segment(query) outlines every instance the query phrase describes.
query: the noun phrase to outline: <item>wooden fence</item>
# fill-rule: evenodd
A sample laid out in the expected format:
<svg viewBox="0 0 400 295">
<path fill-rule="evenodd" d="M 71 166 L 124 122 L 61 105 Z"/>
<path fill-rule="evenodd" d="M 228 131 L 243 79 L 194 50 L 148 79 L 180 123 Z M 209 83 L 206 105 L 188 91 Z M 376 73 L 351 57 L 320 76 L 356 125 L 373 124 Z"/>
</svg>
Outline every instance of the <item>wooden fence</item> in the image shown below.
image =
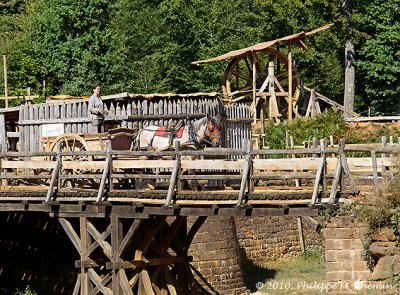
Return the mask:
<svg viewBox="0 0 400 295">
<path fill-rule="evenodd" d="M 365 190 L 368 185 L 358 180 L 367 180 L 372 193 L 380 195 L 384 179 L 391 179 L 397 172 L 393 155 L 400 154 L 400 146 L 368 150 L 362 146 L 346 148 L 342 140 L 338 148 L 327 148 L 323 140 L 318 147 L 292 150 L 253 150 L 248 142 L 247 149 L 215 148 L 199 151 L 178 151 L 163 152 L 115 151 L 108 148 L 106 152 L 60 152 L 8 153 L 0 154 L 1 182 L 0 199 L 4 201 L 35 200 L 49 203 L 55 201 L 63 202 L 80 201 L 101 202 L 106 201 L 137 202 L 169 206 L 173 204 L 188 204 L 199 205 L 203 204 L 258 205 L 313 205 L 321 203 L 334 203 L 342 201 L 347 195 L 356 195 L 361 189 Z M 202 186 L 204 190 L 195 192 L 183 186 L 183 181 L 191 181 Z M 345 155 L 350 152 L 370 152 L 368 157 L 349 157 Z M 217 187 L 210 184 L 209 180 L 220 180 L 225 182 Z M 143 182 L 147 187 L 137 188 L 138 181 Z M 186 169 L 196 173 L 183 174 Z M 156 155 L 164 160 L 153 160 Z M 233 159 L 232 154 L 242 159 Z M 195 156 L 196 160 L 188 159 Z"/>
<path fill-rule="evenodd" d="M 165 126 L 170 118 L 188 118 L 192 120 L 201 114 L 219 115 L 223 115 L 224 126 L 221 140 L 224 147 L 235 148 L 243 148 L 243 142 L 251 138 L 251 122 L 249 108 L 244 104 L 224 106 L 216 96 L 187 96 L 182 95 L 162 96 L 154 95 L 150 98 L 125 94 L 103 97 L 108 114 L 107 123 L 118 122 L 119 127 L 131 128 L 136 121 L 140 128 L 149 125 Z M 19 115 L 20 143 L 19 151 L 39 151 L 44 150 L 40 143 L 43 135 L 44 127 L 53 125 L 57 127 L 57 123 L 63 130 L 63 133 L 88 133 L 91 126 L 88 109 L 88 100 L 77 100 L 73 101 L 51 102 L 40 104 L 21 106 Z"/>
</svg>

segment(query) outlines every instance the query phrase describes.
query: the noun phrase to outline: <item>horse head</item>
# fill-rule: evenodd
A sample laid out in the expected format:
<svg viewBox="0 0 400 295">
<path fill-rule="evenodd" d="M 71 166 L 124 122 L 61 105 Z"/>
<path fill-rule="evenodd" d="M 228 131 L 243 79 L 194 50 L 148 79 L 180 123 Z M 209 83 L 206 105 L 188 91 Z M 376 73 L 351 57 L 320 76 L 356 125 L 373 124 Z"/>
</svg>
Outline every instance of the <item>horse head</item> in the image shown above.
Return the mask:
<svg viewBox="0 0 400 295">
<path fill-rule="evenodd" d="M 210 141 L 212 146 L 215 147 L 219 147 L 221 144 L 221 134 L 222 126 L 219 120 L 218 119 L 207 114 L 207 125 L 205 131 L 205 137 Z"/>
</svg>

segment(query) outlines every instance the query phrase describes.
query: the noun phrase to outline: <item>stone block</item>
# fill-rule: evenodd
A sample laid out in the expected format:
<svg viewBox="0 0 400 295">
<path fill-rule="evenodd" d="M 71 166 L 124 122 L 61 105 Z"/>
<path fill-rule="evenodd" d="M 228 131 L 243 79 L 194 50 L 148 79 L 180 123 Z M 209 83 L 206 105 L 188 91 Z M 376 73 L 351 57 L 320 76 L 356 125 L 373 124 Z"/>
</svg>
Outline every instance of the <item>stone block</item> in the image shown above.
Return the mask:
<svg viewBox="0 0 400 295">
<path fill-rule="evenodd" d="M 396 241 L 396 237 L 393 228 L 389 227 L 383 227 L 375 230 L 376 231 L 372 234 L 371 239 L 374 241 L 388 242 L 392 242 Z"/>
<path fill-rule="evenodd" d="M 357 272 L 363 272 L 365 271 L 370 272 L 367 261 L 363 260 L 365 261 L 353 261 L 352 264 L 352 270 L 356 271 Z"/>
<path fill-rule="evenodd" d="M 371 243 L 370 247 L 369 247 L 371 255 L 376 257 L 391 256 L 399 253 L 400 249 L 397 247 L 395 242 L 391 242 L 387 241 L 385 242 L 375 242 Z"/>
<path fill-rule="evenodd" d="M 329 282 L 335 282 L 339 281 L 339 276 L 341 272 L 339 271 L 335 271 L 337 272 L 326 272 L 326 281 Z"/>
<path fill-rule="evenodd" d="M 400 271 L 400 266 L 397 265 L 400 263 L 400 258 L 399 254 L 394 256 L 385 256 L 379 259 L 375 267 L 371 276 L 372 281 L 373 280 L 381 280 L 386 279 L 392 277 L 395 273 L 399 273 Z"/>
<path fill-rule="evenodd" d="M 337 261 L 337 257 L 336 256 L 337 250 L 326 250 L 325 253 L 325 261 L 328 262 L 335 262 Z"/>
</svg>

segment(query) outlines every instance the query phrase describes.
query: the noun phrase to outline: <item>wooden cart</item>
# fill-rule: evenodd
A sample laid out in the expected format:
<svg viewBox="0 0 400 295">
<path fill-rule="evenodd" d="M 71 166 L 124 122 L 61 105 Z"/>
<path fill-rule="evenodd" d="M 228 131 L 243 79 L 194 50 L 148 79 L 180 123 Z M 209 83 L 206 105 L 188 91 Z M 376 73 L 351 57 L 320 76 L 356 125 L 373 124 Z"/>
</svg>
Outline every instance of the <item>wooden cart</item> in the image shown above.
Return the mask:
<svg viewBox="0 0 400 295">
<path fill-rule="evenodd" d="M 41 139 L 42 146 L 45 151 L 56 151 L 57 147 L 57 143 L 61 143 L 61 151 L 67 152 L 88 151 L 105 151 L 109 141 L 113 150 L 130 150 L 137 130 L 125 128 L 110 129 L 107 133 L 89 134 L 90 133 L 78 134 L 68 133 L 57 136 L 46 136 Z"/>
<path fill-rule="evenodd" d="M 62 186 L 66 188 L 79 188 L 90 187 L 95 189 L 100 186 L 100 181 L 103 169 L 99 168 L 97 163 L 91 161 L 105 160 L 105 153 L 101 155 L 96 155 L 89 153 L 78 153 L 81 152 L 96 152 L 98 151 L 105 152 L 110 143 L 112 150 L 131 150 L 133 145 L 136 132 L 136 129 L 120 128 L 110 130 L 106 133 L 92 134 L 85 133 L 79 134 L 68 133 L 57 136 L 51 136 L 43 137 L 41 141 L 44 151 L 57 151 L 57 144 L 60 143 L 60 150 L 64 153 L 63 160 L 69 161 L 69 165 L 63 165 L 60 173 L 62 180 Z"/>
</svg>

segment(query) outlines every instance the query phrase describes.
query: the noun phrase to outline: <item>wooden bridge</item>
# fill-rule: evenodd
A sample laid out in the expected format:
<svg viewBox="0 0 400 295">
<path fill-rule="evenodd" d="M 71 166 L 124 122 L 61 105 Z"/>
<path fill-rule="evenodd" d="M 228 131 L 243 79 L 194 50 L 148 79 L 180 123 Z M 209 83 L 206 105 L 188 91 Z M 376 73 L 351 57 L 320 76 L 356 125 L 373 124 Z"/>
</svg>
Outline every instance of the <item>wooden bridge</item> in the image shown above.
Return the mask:
<svg viewBox="0 0 400 295">
<path fill-rule="evenodd" d="M 394 158 L 400 151 L 400 146 L 358 145 L 345 145 L 343 140 L 337 147 L 328 147 L 323 139 L 319 144 L 309 148 L 278 150 L 252 150 L 249 142 L 246 149 L 221 148 L 198 151 L 181 150 L 177 145 L 175 151 L 159 152 L 129 151 L 115 151 L 110 146 L 103 152 L 71 152 L 58 150 L 54 152 L 10 152 L 0 154 L 1 170 L 0 211 L 43 212 L 57 218 L 80 255 L 75 265 L 79 270 L 73 294 L 201 294 L 200 288 L 192 274 L 188 249 L 195 234 L 208 216 L 257 216 L 278 215 L 310 216 L 317 215 L 319 210 L 349 201 L 363 189 L 378 195 L 384 182 L 391 179 L 396 172 Z M 194 191 L 184 183 L 193 181 L 198 190 Z M 197 218 L 191 223 L 187 222 L 188 215 Z"/>
</svg>

